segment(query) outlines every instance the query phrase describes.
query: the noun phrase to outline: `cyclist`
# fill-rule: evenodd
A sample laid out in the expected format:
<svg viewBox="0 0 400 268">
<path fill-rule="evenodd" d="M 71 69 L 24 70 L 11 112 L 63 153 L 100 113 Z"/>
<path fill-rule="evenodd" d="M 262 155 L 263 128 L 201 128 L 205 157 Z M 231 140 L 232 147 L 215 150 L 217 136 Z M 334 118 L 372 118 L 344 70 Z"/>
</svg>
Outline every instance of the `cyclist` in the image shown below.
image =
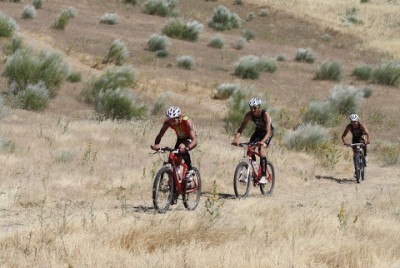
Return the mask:
<svg viewBox="0 0 400 268">
<path fill-rule="evenodd" d="M 160 148 L 159 143 L 160 145 L 161 140 L 168 128 L 172 128 L 176 132 L 177 140 L 174 149 L 179 149 L 179 154 L 181 155 L 188 167 L 188 170 L 185 178 L 187 182 L 191 182 L 194 173 L 189 152 L 197 146 L 197 141 L 196 134 L 192 120 L 189 117 L 182 114 L 180 108 L 173 106 L 167 109 L 166 116 L 167 117 L 164 121 L 161 129 L 155 140 L 155 144 L 150 146 L 154 150 L 159 150 Z"/>
<path fill-rule="evenodd" d="M 256 126 L 255 130 L 250 139 L 250 142 L 255 142 L 259 146 L 260 158 L 260 165 L 262 169 L 262 177 L 259 182 L 261 184 L 267 184 L 266 176 L 267 158 L 266 159 L 267 152 L 267 148 L 273 136 L 273 132 L 272 121 L 269 113 L 262 109 L 261 108 L 262 101 L 257 98 L 252 98 L 249 102 L 250 111 L 246 113 L 246 114 L 241 124 L 234 137 L 232 144 L 234 145 L 238 145 L 238 140 L 246 126 L 249 121 L 253 121 Z M 252 160 L 256 161 L 255 155 Z"/>
<path fill-rule="evenodd" d="M 348 145 L 350 144 L 345 141 L 345 138 L 349 131 L 352 133 L 352 143 L 364 143 L 364 149 L 365 161 L 368 162 L 367 151 L 367 146 L 370 142 L 370 136 L 369 132 L 367 128 L 364 124 L 360 122 L 360 117 L 356 114 L 352 114 L 349 116 L 350 122 L 351 123 L 347 125 L 342 135 L 342 141 L 344 145 Z M 354 157 L 355 153 L 355 148 L 353 148 L 353 160 L 355 161 Z M 364 137 L 365 135 L 366 139 Z"/>
</svg>

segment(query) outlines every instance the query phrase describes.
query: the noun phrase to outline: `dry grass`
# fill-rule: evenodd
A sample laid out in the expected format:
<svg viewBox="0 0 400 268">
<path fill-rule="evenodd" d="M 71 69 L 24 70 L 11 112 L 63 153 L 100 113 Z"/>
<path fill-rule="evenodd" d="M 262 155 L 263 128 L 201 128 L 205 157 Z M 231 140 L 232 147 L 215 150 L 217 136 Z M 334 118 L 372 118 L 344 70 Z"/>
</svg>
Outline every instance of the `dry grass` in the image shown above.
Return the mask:
<svg viewBox="0 0 400 268">
<path fill-rule="evenodd" d="M 333 30 L 321 28 L 306 16 L 291 13 L 289 8 L 298 8 L 298 1 L 286 1 L 282 6 L 289 14 L 277 9 L 266 17 L 257 17 L 245 26 L 255 32 L 256 37 L 239 52 L 231 47 L 216 51 L 206 46 L 215 33 L 207 27 L 196 44 L 174 39 L 168 59 L 158 59 L 144 48 L 151 34 L 161 30 L 168 19 L 142 14 L 139 6 L 125 6 L 119 1 L 69 1 L 68 5 L 77 8 L 78 14 L 62 32 L 50 29 L 51 22 L 60 10 L 67 7 L 63 1 L 45 1 L 32 23 L 17 18 L 24 3 L 1 2 L 2 12 L 14 16 L 20 25 L 25 42 L 37 48 L 61 52 L 74 69 L 83 72 L 83 83 L 66 83 L 44 112 L 38 113 L 14 109 L 1 120 L 0 138 L 8 139 L 14 145 L 0 150 L 0 257 L 1 267 L 293 267 L 400 267 L 400 261 L 400 190 L 399 166 L 382 168 L 374 159 L 372 144 L 366 180 L 358 185 L 352 177 L 352 165 L 347 147 L 342 149 L 342 155 L 335 169 L 328 172 L 315 164 L 316 159 L 308 154 L 290 152 L 281 147 L 276 136 L 272 143 L 269 158 L 275 165 L 277 180 L 273 197 L 263 198 L 257 188 L 252 187 L 247 200 L 235 200 L 232 182 L 234 169 L 242 154 L 241 150 L 229 145 L 233 134 L 224 133 L 221 122 L 226 110 L 226 101 L 212 99 L 212 90 L 221 83 L 237 83 L 243 86 L 255 85 L 257 93 L 266 93 L 272 106 L 285 108 L 290 116 L 284 124 L 289 128 L 299 124 L 301 109 L 314 99 L 325 99 L 335 84 L 331 82 L 311 80 L 317 65 L 327 58 L 340 60 L 346 72 L 343 83 L 364 86 L 363 82 L 353 80 L 348 74 L 361 62 L 378 63 L 382 54 L 359 51 L 360 39 L 350 35 L 347 29 L 343 35 L 339 26 Z M 193 212 L 186 211 L 181 201 L 164 215 L 154 213 L 151 197 L 152 178 L 162 162 L 156 155 L 148 155 L 163 118 L 163 114 L 139 121 L 97 121 L 92 107 L 81 101 L 79 97 L 86 81 L 93 75 L 100 75 L 108 66 L 102 65 L 100 60 L 108 50 L 110 42 L 117 38 L 124 40 L 132 56 L 130 60 L 138 70 L 138 83 L 131 91 L 142 95 L 149 105 L 161 94 L 169 92 L 168 104 L 179 104 L 194 120 L 199 136 L 199 146 L 192 153 L 194 164 L 200 168 L 204 185 L 200 206 Z M 398 135 L 400 94 L 397 88 L 374 86 L 374 95 L 366 101 L 362 115 L 371 129 L 373 140 L 397 141 Z M 262 74 L 258 81 L 237 80 L 232 74 L 234 61 L 248 54 L 273 56 L 284 53 L 288 60 L 279 64 L 279 70 L 273 74 Z M 188 0 L 179 5 L 182 15 L 205 23 L 217 2 Z M 191 54 L 196 58 L 196 70 L 191 73 L 170 66 L 177 56 Z M 315 65 L 295 63 L 294 56 L 299 47 L 310 47 L 318 54 Z M 206 211 L 205 200 L 212 195 L 214 181 L 223 205 L 217 218 Z M 244 18 L 249 12 L 259 10 L 259 6 L 246 4 L 242 6 L 232 5 L 232 1 L 220 1 Z M 120 21 L 114 26 L 98 25 L 99 17 L 106 12 L 117 12 Z M 347 7 L 343 2 L 336 2 L 340 7 L 331 7 L 327 1 L 319 1 L 319 9 L 326 12 L 332 9 L 339 13 Z M 222 33 L 227 44 L 234 41 L 241 32 L 236 30 Z M 163 144 L 172 145 L 176 139 L 170 130 L 163 139 Z M 328 32 L 334 36 L 330 43 L 320 41 L 321 35 Z M 374 121 L 372 116 L 379 113 L 385 120 Z M 8 91 L 3 77 L 0 81 L 2 91 Z M 317 4 L 309 2 L 308 9 L 316 11 Z M 262 5 L 275 5 L 273 1 L 264 1 Z M 332 132 L 341 133 L 342 125 Z M 7 42 L 0 40 L 1 48 Z"/>
</svg>

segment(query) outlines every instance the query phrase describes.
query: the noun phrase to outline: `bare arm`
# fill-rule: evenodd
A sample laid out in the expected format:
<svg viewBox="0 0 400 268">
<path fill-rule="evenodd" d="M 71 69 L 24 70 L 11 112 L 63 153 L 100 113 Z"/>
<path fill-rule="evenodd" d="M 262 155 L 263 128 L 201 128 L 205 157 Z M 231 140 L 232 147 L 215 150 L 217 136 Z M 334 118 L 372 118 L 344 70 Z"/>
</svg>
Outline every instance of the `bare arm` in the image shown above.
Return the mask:
<svg viewBox="0 0 400 268">
<path fill-rule="evenodd" d="M 367 128 L 364 124 L 361 124 L 361 127 L 367 138 L 366 143 L 369 144 L 370 142 L 370 134 Z"/>
<path fill-rule="evenodd" d="M 251 119 L 251 112 L 249 112 L 245 115 L 244 119 L 241 124 L 234 137 L 232 144 L 237 145 L 238 143 L 239 138 L 241 135 L 241 134 L 245 128 L 247 124 Z"/>
<path fill-rule="evenodd" d="M 264 137 L 260 142 L 265 143 L 271 135 L 271 119 L 269 113 L 265 112 L 264 116 L 264 120 L 266 123 L 266 135 Z"/>
<path fill-rule="evenodd" d="M 161 141 L 161 140 L 164 135 L 166 131 L 169 127 L 169 125 L 166 119 L 163 124 L 161 129 L 160 129 L 159 133 L 156 138 L 153 146 L 152 144 L 151 147 L 153 150 L 157 150 L 159 149 L 159 145 Z"/>
<path fill-rule="evenodd" d="M 189 137 L 191 140 L 187 147 L 189 151 L 190 150 L 191 150 L 197 146 L 197 139 L 193 124 L 191 120 L 189 119 L 187 122 L 189 130 Z"/>
<path fill-rule="evenodd" d="M 343 133 L 341 138 L 342 138 L 343 145 L 344 144 L 346 145 L 347 144 L 345 140 L 345 138 L 348 133 L 350 129 L 350 125 L 347 125 Z"/>
</svg>

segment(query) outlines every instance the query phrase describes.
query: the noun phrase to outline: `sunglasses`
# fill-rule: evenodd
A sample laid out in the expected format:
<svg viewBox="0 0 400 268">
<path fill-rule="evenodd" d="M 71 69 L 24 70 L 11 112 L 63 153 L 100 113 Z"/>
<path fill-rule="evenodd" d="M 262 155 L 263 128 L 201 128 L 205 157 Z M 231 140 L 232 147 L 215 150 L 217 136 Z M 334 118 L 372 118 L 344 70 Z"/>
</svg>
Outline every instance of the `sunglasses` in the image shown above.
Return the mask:
<svg viewBox="0 0 400 268">
<path fill-rule="evenodd" d="M 260 107 L 255 106 L 253 106 L 249 108 L 251 109 L 249 110 L 256 110 Z"/>
</svg>

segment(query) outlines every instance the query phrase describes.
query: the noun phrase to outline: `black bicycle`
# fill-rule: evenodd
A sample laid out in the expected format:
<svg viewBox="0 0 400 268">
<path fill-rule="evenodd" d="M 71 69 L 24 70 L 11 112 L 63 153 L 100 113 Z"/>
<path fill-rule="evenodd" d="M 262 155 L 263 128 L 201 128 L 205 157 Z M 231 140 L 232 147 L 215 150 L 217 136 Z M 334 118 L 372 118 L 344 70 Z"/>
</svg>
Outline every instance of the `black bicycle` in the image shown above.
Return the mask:
<svg viewBox="0 0 400 268">
<path fill-rule="evenodd" d="M 349 146 L 353 148 L 355 152 L 354 159 L 355 176 L 358 184 L 360 181 L 365 179 L 365 173 L 366 163 L 364 151 L 365 145 L 364 143 L 353 143 L 348 145 Z"/>
</svg>

